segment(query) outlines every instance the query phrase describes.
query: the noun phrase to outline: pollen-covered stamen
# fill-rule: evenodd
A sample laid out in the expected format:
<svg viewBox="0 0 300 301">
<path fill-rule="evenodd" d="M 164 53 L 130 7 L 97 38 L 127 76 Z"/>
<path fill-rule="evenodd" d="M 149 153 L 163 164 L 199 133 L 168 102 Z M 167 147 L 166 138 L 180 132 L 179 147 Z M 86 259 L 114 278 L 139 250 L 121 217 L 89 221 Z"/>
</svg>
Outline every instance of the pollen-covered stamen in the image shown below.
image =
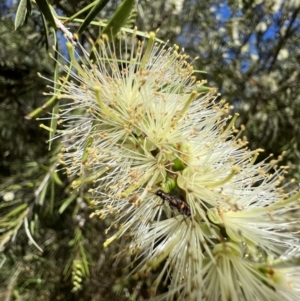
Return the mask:
<svg viewBox="0 0 300 301">
<path fill-rule="evenodd" d="M 67 42 L 66 44 L 69 54 L 71 61 L 72 66 L 68 68 L 70 68 L 71 69 L 73 65 L 77 71 L 81 77 L 82 77 L 87 80 L 88 80 L 88 78 L 87 74 L 82 68 L 79 64 L 75 57 L 74 52 L 74 48 L 70 42 Z"/>
<path fill-rule="evenodd" d="M 207 182 L 203 183 L 204 186 L 209 187 L 216 187 L 224 185 L 224 184 L 232 179 L 234 175 L 240 171 L 240 168 L 238 166 L 234 166 L 231 171 L 229 175 L 228 173 L 228 176 L 221 180 L 213 182 Z"/>
<path fill-rule="evenodd" d="M 155 33 L 153 32 L 152 31 L 149 35 L 149 39 L 147 45 L 147 47 L 143 56 L 140 67 L 140 71 L 142 71 L 146 68 L 145 67 L 149 62 L 151 51 L 153 50 L 153 46 L 155 41 Z"/>
<path fill-rule="evenodd" d="M 233 127 L 236 121 L 239 116 L 238 112 L 237 114 L 236 112 L 235 114 L 231 120 L 227 127 L 224 131 L 225 133 L 231 131 L 231 130 Z"/>
<path fill-rule="evenodd" d="M 164 247 L 160 253 L 153 259 L 152 260 L 147 262 L 147 265 L 153 269 L 155 269 L 169 254 L 173 249 L 174 247 L 178 242 L 180 238 L 175 236 L 167 242 L 165 243 Z"/>
<path fill-rule="evenodd" d="M 190 96 L 186 103 L 185 103 L 183 107 L 180 111 L 180 112 L 177 113 L 173 120 L 173 126 L 185 115 L 187 110 L 188 110 L 191 104 L 191 102 L 195 100 L 198 94 L 196 91 L 193 91 Z"/>
<path fill-rule="evenodd" d="M 106 115 L 114 120 L 118 121 L 120 122 L 119 118 L 106 106 L 102 100 L 100 93 L 101 88 L 98 86 L 94 86 L 94 90 L 97 102 L 99 105 L 101 110 L 103 111 L 100 113 Z"/>
</svg>

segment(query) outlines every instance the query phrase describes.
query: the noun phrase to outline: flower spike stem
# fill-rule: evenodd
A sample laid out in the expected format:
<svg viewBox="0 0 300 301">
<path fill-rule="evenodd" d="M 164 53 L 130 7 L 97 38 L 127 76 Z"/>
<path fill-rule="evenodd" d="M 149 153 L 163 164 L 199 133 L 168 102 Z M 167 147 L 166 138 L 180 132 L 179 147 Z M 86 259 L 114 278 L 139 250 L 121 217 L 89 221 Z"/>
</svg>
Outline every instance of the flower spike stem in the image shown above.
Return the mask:
<svg viewBox="0 0 300 301">
<path fill-rule="evenodd" d="M 231 130 L 234 125 L 236 121 L 239 116 L 238 112 L 237 114 L 236 112 L 235 114 L 226 128 L 224 132 L 227 132 Z"/>
</svg>

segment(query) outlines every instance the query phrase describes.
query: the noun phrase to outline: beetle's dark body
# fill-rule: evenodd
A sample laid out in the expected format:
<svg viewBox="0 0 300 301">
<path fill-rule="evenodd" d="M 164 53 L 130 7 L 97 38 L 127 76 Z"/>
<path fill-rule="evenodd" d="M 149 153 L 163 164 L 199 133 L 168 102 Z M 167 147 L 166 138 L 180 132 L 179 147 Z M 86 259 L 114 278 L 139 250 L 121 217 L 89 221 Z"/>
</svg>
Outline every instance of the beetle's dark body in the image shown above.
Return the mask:
<svg viewBox="0 0 300 301">
<path fill-rule="evenodd" d="M 191 211 L 189 206 L 180 199 L 164 192 L 162 190 L 158 190 L 155 194 L 160 197 L 163 201 L 168 201 L 170 205 L 171 206 L 175 207 L 180 213 L 185 215 L 187 216 L 191 216 Z"/>
</svg>

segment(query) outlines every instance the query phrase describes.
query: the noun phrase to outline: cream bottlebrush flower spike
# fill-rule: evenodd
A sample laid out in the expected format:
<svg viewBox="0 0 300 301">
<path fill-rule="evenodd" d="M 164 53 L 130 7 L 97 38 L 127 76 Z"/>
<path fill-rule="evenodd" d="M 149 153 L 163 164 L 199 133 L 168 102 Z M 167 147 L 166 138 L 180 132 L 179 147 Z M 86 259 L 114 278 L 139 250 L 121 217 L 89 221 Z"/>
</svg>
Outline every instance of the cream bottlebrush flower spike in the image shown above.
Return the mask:
<svg viewBox="0 0 300 301">
<path fill-rule="evenodd" d="M 186 55 L 178 52 L 178 47 L 169 48 L 154 42 L 155 35 L 151 33 L 147 46 L 133 36 L 122 35 L 119 46 L 109 42 L 105 36 L 98 42 L 99 48 L 96 52 L 96 62 L 90 62 L 83 48 L 84 57 L 81 61 L 75 54 L 71 44 L 68 45 L 71 67 L 63 66 L 64 70 L 72 75 L 74 81 L 67 81 L 60 90 L 54 92 L 58 97 L 71 100 L 61 105 L 59 120 L 65 127 L 57 136 L 62 138 L 64 144 L 61 159 L 70 177 L 76 177 L 72 188 L 88 187 L 92 197 L 92 203 L 100 208 L 93 213 L 103 218 L 110 214 L 114 215 L 113 227 L 117 229 L 116 233 L 105 242 L 105 246 L 126 233 L 130 239 L 123 255 L 131 255 L 139 262 L 132 274 L 136 277 L 145 277 L 151 270 L 159 269 L 157 278 L 150 291 L 150 295 L 162 300 L 182 300 L 241 301 L 299 300 L 299 270 L 293 260 L 294 255 L 282 256 L 282 254 L 294 254 L 299 246 L 299 240 L 295 233 L 297 229 L 297 220 L 292 218 L 291 212 L 299 200 L 299 192 L 285 193 L 279 185 L 284 169 L 276 169 L 276 161 L 255 163 L 259 152 L 248 150 L 244 141 L 235 136 L 234 120 L 226 127 L 229 108 L 223 101 L 216 102 L 216 96 L 200 82 L 196 81 Z M 166 284 L 166 293 L 156 296 L 159 283 Z M 284 271 L 278 263 L 287 263 Z"/>
</svg>

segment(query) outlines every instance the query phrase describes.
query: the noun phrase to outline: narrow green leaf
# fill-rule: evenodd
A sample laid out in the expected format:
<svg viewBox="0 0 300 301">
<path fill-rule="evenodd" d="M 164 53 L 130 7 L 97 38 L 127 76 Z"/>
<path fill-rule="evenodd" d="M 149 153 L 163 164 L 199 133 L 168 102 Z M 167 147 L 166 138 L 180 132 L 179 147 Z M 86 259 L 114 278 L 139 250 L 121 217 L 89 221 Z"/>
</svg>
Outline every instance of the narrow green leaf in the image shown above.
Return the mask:
<svg viewBox="0 0 300 301">
<path fill-rule="evenodd" d="M 43 251 L 40 246 L 36 243 L 31 234 L 29 229 L 29 225 L 27 217 L 24 220 L 24 225 L 25 231 L 27 235 L 27 236 L 33 245 L 41 252 L 43 252 Z"/>
<path fill-rule="evenodd" d="M 47 0 L 35 0 L 41 12 L 45 17 L 46 19 L 50 24 L 53 28 L 57 28 L 56 27 L 55 19 L 54 18 L 48 2 Z"/>
<path fill-rule="evenodd" d="M 44 31 L 44 36 L 46 37 L 45 42 L 46 40 L 46 50 L 50 49 L 49 48 L 49 34 L 48 23 L 47 23 L 45 18 L 43 14 L 41 14 L 42 20 Z"/>
<path fill-rule="evenodd" d="M 65 199 L 59 209 L 59 213 L 62 214 L 69 205 L 76 199 L 77 195 L 76 193 L 73 193 L 69 198 Z"/>
<path fill-rule="evenodd" d="M 0 227 L 1 231 L 0 232 L 4 232 L 9 230 L 8 229 L 14 228 L 16 224 L 18 221 L 17 219 L 13 220 L 6 221 L 5 219 L 0 219 Z"/>
<path fill-rule="evenodd" d="M 115 12 L 111 18 L 108 22 L 107 26 L 104 29 L 102 33 L 107 35 L 112 39 L 114 39 L 116 35 L 117 35 L 121 28 L 125 23 L 132 9 L 135 0 L 124 0 Z"/>
<path fill-rule="evenodd" d="M 17 10 L 14 24 L 15 26 L 15 30 L 17 30 L 23 23 L 26 17 L 27 11 L 27 0 L 20 0 Z"/>
<path fill-rule="evenodd" d="M 35 222 L 36 221 L 32 220 L 30 222 L 30 227 L 29 228 L 31 229 L 29 229 L 32 234 L 34 235 L 35 229 Z"/>
<path fill-rule="evenodd" d="M 22 189 L 22 186 L 18 184 L 14 184 L 9 186 L 8 185 L 7 190 L 9 190 L 9 191 Z"/>
<path fill-rule="evenodd" d="M 47 190 L 48 186 L 48 183 L 46 183 L 42 190 L 42 191 L 39 198 L 39 205 L 43 206 Z"/>
<path fill-rule="evenodd" d="M 5 215 L 5 219 L 7 219 L 7 220 L 23 211 L 24 213 L 25 209 L 26 211 L 27 205 L 25 202 L 24 204 L 22 204 L 15 208 Z"/>
<path fill-rule="evenodd" d="M 53 181 L 51 181 L 50 190 L 50 205 L 49 203 L 50 207 L 49 205 L 50 209 L 50 213 L 53 214 L 54 205 L 55 193 L 55 182 Z"/>
<path fill-rule="evenodd" d="M 128 17 L 129 16 L 133 6 L 135 0 L 124 0 L 114 13 L 110 20 L 108 21 L 107 25 L 104 29 L 101 34 L 103 35 L 107 35 L 112 42 L 116 36 L 119 32 L 123 25 L 125 24 Z M 93 50 L 90 55 L 90 60 L 95 60 L 96 58 Z M 96 45 L 98 43 L 95 43 L 95 47 Z"/>
<path fill-rule="evenodd" d="M 90 275 L 89 266 L 88 262 L 87 255 L 85 248 L 84 248 L 81 243 L 80 246 L 79 246 L 82 259 L 82 263 L 83 267 L 84 276 L 86 276 L 86 277 Z"/>
<path fill-rule="evenodd" d="M 51 148 L 52 140 L 56 132 L 57 124 L 57 117 L 59 113 L 59 102 L 58 100 L 52 109 L 52 115 L 50 127 L 54 130 L 49 132 L 49 143 L 48 150 L 52 149 Z M 59 71 L 58 56 L 57 45 L 57 41 L 55 31 L 54 33 L 54 48 L 55 50 L 54 55 L 55 61 L 54 59 L 55 64 L 54 73 L 54 90 L 57 91 L 58 87 Z"/>
<path fill-rule="evenodd" d="M 53 172 L 51 175 L 51 177 L 54 181 L 55 183 L 61 186 L 63 184 L 57 173 L 58 172 Z"/>
<path fill-rule="evenodd" d="M 89 4 L 79 11 L 75 13 L 75 14 L 68 18 L 66 20 L 64 24 L 68 23 L 72 21 L 86 11 L 87 11 L 93 7 L 94 7 L 94 6 L 98 1 L 99 0 L 95 0 L 95 1 Z"/>
<path fill-rule="evenodd" d="M 105 6 L 109 1 L 110 0 L 98 0 L 95 4 L 93 8 L 92 8 L 82 24 L 78 30 L 77 34 L 80 35 L 94 19 L 98 14 Z"/>
<path fill-rule="evenodd" d="M 38 224 L 37 225 L 38 219 L 38 214 L 36 213 L 34 213 L 34 217 L 30 222 L 30 232 L 34 235 L 36 227 Z"/>
<path fill-rule="evenodd" d="M 72 266 L 74 258 L 75 253 L 73 250 L 69 256 L 69 258 L 65 266 L 63 272 L 64 277 L 65 275 L 64 279 L 65 281 L 70 277 L 72 270 Z"/>
<path fill-rule="evenodd" d="M 4 249 L 5 244 L 9 241 L 11 237 L 14 233 L 14 231 L 12 230 L 10 231 L 9 231 L 0 236 L 0 251 L 1 253 Z"/>
<path fill-rule="evenodd" d="M 0 202 L 0 209 L 1 209 L 11 206 L 18 204 L 20 202 L 22 202 L 22 199 L 17 199 L 12 201 L 6 202 Z"/>
</svg>

